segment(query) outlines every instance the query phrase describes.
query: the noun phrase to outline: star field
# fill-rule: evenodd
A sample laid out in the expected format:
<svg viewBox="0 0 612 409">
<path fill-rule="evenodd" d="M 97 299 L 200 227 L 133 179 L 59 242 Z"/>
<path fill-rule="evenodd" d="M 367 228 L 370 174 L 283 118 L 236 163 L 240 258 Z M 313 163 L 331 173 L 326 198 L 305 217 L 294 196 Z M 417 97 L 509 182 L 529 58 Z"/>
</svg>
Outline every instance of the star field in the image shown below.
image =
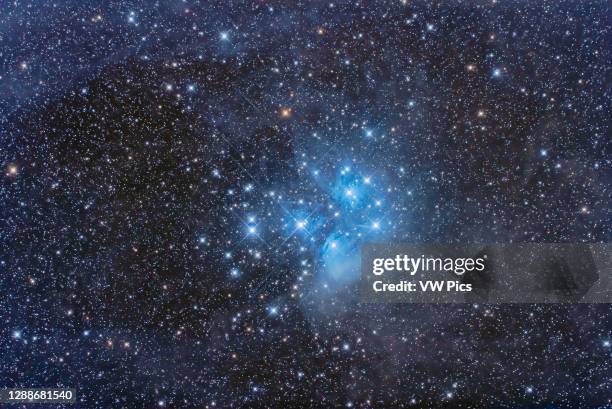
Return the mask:
<svg viewBox="0 0 612 409">
<path fill-rule="evenodd" d="M 477 408 L 602 408 L 612 405 L 612 326 L 610 305 L 379 305 L 358 303 L 359 249 L 365 242 L 449 243 L 566 242 L 605 243 L 611 239 L 610 44 L 611 11 L 609 2 L 487 1 L 434 3 L 417 1 L 292 2 L 114 1 L 101 3 L 89 1 L 14 1 L 0 5 L 0 315 L 0 387 L 69 387 L 77 389 L 76 408 L 352 407 Z"/>
</svg>

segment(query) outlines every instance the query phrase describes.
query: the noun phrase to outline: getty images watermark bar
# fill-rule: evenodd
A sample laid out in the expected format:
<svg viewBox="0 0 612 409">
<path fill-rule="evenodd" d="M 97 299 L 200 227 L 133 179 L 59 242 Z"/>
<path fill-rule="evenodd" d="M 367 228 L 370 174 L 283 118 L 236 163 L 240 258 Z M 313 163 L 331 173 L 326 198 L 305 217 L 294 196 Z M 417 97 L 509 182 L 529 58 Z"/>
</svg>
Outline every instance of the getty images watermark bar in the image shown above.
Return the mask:
<svg viewBox="0 0 612 409">
<path fill-rule="evenodd" d="M 362 248 L 360 293 L 362 302 L 448 303 L 612 303 L 612 244 L 480 244 L 458 245 L 367 244 Z"/>
</svg>

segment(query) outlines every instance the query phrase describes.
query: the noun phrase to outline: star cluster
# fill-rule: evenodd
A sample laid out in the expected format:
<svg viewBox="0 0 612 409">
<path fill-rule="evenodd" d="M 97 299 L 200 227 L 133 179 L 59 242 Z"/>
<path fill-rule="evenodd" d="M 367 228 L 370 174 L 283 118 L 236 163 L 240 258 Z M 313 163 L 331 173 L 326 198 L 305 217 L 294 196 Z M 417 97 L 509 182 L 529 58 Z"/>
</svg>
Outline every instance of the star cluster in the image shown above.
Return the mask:
<svg viewBox="0 0 612 409">
<path fill-rule="evenodd" d="M 539 242 L 606 242 L 611 239 L 610 198 L 610 3 L 501 1 L 441 2 L 409 1 L 299 2 L 107 1 L 48 1 L 0 4 L 0 179 L 0 351 L 0 387 L 76 387 L 78 408 L 139 407 L 203 408 L 256 407 L 601 407 L 612 404 L 610 306 L 604 305 L 371 305 L 358 303 L 359 247 L 367 242 L 449 243 Z"/>
</svg>

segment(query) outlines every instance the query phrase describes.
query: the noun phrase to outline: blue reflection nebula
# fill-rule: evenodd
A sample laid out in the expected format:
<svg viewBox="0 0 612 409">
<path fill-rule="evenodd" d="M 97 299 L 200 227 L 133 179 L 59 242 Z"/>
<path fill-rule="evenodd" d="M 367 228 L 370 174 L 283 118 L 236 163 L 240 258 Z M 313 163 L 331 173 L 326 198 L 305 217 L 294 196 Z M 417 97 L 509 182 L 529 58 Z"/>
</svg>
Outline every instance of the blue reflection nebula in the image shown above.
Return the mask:
<svg viewBox="0 0 612 409">
<path fill-rule="evenodd" d="M 329 186 L 333 207 L 340 210 L 333 217 L 329 230 L 319 252 L 319 256 L 322 268 L 319 274 L 320 281 L 328 285 L 332 290 L 340 285 L 350 283 L 359 278 L 360 270 L 360 250 L 362 245 L 369 241 L 381 241 L 388 237 L 393 226 L 383 221 L 391 220 L 389 210 L 381 204 L 387 201 L 382 191 L 370 174 L 365 176 L 358 171 L 349 167 L 343 167 L 332 184 Z"/>
</svg>

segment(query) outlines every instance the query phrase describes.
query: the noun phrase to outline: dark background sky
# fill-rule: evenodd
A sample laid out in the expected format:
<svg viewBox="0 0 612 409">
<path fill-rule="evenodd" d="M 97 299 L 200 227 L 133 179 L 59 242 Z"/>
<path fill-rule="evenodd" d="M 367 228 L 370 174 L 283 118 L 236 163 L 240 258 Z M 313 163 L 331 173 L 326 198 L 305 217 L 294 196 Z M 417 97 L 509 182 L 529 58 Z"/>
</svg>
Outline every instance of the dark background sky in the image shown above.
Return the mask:
<svg viewBox="0 0 612 409">
<path fill-rule="evenodd" d="M 610 2 L 495 1 L 451 2 L 202 2 L 186 0 L 149 2 L 111 1 L 4 2 L 0 6 L 0 215 L 0 386 L 77 387 L 77 407 L 285 407 L 292 406 L 399 407 L 604 407 L 611 404 L 611 311 L 609 305 L 451 305 L 360 305 L 356 294 L 360 245 L 369 241 L 448 243 L 537 242 L 607 242 L 610 238 Z"/>
</svg>

